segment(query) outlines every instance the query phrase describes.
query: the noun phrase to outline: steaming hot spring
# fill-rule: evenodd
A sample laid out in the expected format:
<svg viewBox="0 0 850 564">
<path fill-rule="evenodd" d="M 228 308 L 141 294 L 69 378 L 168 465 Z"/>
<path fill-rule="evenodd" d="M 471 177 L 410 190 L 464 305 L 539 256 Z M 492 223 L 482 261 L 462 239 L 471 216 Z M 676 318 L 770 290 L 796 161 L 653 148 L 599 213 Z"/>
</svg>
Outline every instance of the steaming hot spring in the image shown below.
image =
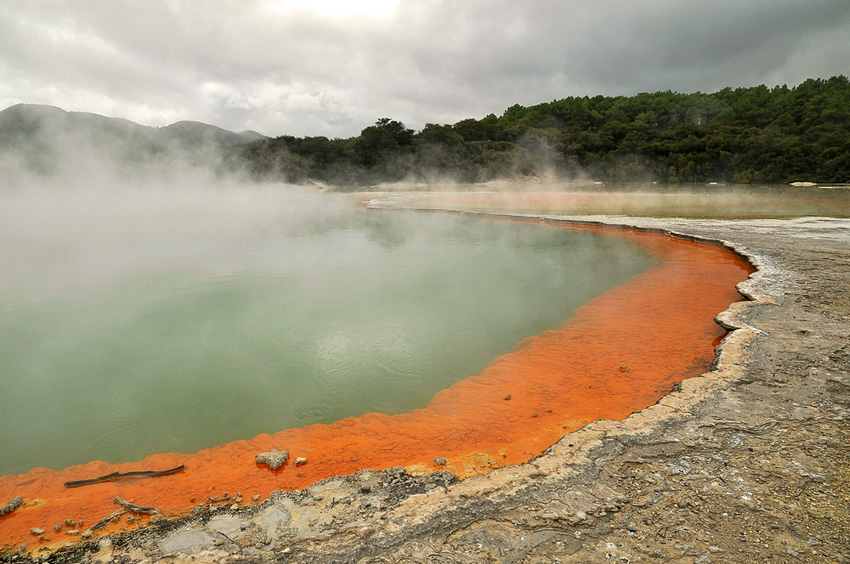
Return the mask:
<svg viewBox="0 0 850 564">
<path fill-rule="evenodd" d="M 328 476 L 400 465 L 415 473 L 448 470 L 464 477 L 527 461 L 566 434 L 597 418 L 622 418 L 657 401 L 681 380 L 707 371 L 723 331 L 712 318 L 738 298 L 734 285 L 748 276 L 749 265 L 723 248 L 654 234 L 481 217 L 356 209 L 348 198 L 276 186 L 40 191 L 3 193 L 0 257 L 0 338 L 4 391 L 0 399 L 0 500 L 19 495 L 44 502 L 18 519 L 24 541 L 35 524 L 71 519 L 94 523 L 115 510 L 112 498 L 139 499 L 167 514 L 178 515 L 215 492 L 243 492 L 242 504 L 265 498 L 275 489 L 296 489 Z M 66 488 L 64 482 L 142 470 L 163 470 L 183 466 L 181 471 L 152 480 L 119 480 L 108 487 Z M 256 455 L 276 450 L 291 454 L 276 470 L 257 461 Z"/>
</svg>

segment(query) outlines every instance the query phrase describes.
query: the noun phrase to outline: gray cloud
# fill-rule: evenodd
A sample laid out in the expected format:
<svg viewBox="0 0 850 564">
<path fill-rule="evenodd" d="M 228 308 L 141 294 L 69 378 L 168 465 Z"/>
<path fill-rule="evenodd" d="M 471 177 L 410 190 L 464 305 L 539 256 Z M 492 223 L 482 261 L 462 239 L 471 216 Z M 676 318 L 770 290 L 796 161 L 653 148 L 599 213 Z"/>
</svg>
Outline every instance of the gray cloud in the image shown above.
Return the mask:
<svg viewBox="0 0 850 564">
<path fill-rule="evenodd" d="M 184 119 L 198 120 L 235 130 L 256 129 L 267 134 L 351 136 L 384 115 L 420 129 L 426 122 L 446 123 L 500 112 L 513 103 L 532 104 L 573 95 L 629 95 L 646 90 L 713 91 L 726 86 L 796 84 L 807 78 L 850 73 L 850 60 L 845 43 L 850 34 L 850 4 L 845 0 L 641 0 L 528 0 L 468 0 L 464 2 L 401 0 L 392 18 L 323 17 L 306 10 L 274 11 L 269 0 L 198 2 L 179 0 L 102 2 L 98 0 L 5 0 L 0 7 L 0 107 L 26 101 L 123 117 L 154 126 Z"/>
</svg>

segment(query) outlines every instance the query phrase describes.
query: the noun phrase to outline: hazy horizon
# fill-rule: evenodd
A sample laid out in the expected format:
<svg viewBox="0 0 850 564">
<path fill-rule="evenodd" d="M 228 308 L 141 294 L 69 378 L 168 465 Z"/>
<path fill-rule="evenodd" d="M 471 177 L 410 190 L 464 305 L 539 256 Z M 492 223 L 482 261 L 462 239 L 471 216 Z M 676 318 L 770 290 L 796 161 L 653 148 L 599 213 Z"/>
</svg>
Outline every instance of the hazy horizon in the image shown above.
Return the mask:
<svg viewBox="0 0 850 564">
<path fill-rule="evenodd" d="M 846 39 L 850 34 L 850 4 L 843 0 L 816 0 L 802 5 L 791 0 L 754 0 L 750 2 L 650 0 L 638 3 L 609 0 L 595 2 L 535 0 L 519 4 L 502 0 L 476 0 L 457 5 L 443 1 L 375 0 L 368 2 L 257 0 L 235 4 L 154 3 L 134 1 L 108 5 L 91 0 L 58 6 L 48 2 L 13 0 L 0 4 L 0 108 L 28 102 L 122 118 L 155 128 L 187 119 L 237 131 L 253 130 L 265 135 L 351 137 L 380 117 L 390 117 L 418 130 L 428 123 L 450 123 L 500 112 L 513 104 L 530 105 L 572 96 L 623 95 L 670 90 L 681 92 L 713 92 L 725 87 L 796 85 L 807 79 L 850 74 L 850 60 L 846 56 Z"/>
</svg>

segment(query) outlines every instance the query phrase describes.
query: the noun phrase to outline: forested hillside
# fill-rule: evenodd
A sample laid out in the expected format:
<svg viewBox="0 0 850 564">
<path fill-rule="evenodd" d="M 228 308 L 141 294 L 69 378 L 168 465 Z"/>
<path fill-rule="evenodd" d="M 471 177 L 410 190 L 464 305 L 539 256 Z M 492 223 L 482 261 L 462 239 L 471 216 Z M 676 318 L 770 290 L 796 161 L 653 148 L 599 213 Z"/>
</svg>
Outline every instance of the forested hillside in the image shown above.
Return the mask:
<svg viewBox="0 0 850 564">
<path fill-rule="evenodd" d="M 606 181 L 781 183 L 802 180 L 826 183 L 850 182 L 850 83 L 845 76 L 809 80 L 796 87 L 726 88 L 713 94 L 661 92 L 640 94 L 630 97 L 572 97 L 528 107 L 513 105 L 500 116 L 491 114 L 481 119 L 467 119 L 451 125 L 428 124 L 417 133 L 395 120 L 383 118 L 363 130 L 359 136 L 346 139 L 283 136 L 235 147 L 230 155 L 230 165 L 245 166 L 259 179 L 299 182 L 314 180 L 346 188 L 400 180 L 480 182 L 503 177 L 555 175 L 564 178 L 588 177 Z"/>
</svg>

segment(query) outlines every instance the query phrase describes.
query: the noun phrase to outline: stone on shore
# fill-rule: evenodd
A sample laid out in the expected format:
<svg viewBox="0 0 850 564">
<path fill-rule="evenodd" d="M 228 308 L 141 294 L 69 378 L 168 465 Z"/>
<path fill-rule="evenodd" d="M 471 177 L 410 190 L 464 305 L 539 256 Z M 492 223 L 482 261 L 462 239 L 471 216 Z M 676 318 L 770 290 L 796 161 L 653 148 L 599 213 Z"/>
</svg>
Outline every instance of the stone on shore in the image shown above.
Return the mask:
<svg viewBox="0 0 850 564">
<path fill-rule="evenodd" d="M 274 448 L 273 450 L 256 455 L 255 459 L 258 464 L 265 464 L 273 470 L 278 470 L 289 458 L 289 451 L 280 451 Z"/>
</svg>

